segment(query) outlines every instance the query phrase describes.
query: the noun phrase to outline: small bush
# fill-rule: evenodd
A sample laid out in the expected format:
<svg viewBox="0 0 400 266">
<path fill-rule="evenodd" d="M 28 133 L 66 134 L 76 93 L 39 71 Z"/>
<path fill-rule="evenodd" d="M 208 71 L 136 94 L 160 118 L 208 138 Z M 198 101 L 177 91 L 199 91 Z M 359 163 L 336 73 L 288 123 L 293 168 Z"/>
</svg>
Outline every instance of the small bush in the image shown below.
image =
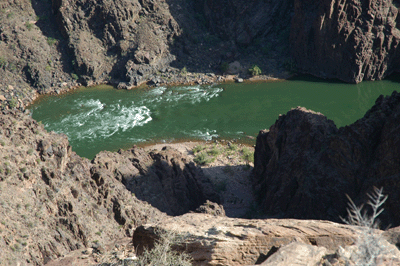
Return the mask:
<svg viewBox="0 0 400 266">
<path fill-rule="evenodd" d="M 31 31 L 33 27 L 33 24 L 29 22 L 26 22 L 25 25 L 28 30 Z"/>
<path fill-rule="evenodd" d="M 159 240 L 155 244 L 153 249 L 149 250 L 146 249 L 136 262 L 136 266 L 148 266 L 171 265 L 188 266 L 192 265 L 192 260 L 188 254 L 184 253 L 179 253 L 173 250 L 172 251 L 172 247 L 179 244 L 183 242 L 183 239 L 173 232 L 162 232 L 158 231 Z"/>
<path fill-rule="evenodd" d="M 238 149 L 238 145 L 236 144 L 230 144 L 229 147 L 230 150 L 235 151 Z"/>
<path fill-rule="evenodd" d="M 7 63 L 7 61 L 4 57 L 0 57 L 0 68 L 2 68 L 6 67 Z"/>
<path fill-rule="evenodd" d="M 192 152 L 193 150 L 193 153 L 197 153 L 205 149 L 206 147 L 203 145 L 197 145 L 193 148 Z"/>
<path fill-rule="evenodd" d="M 249 70 L 249 72 L 252 76 L 256 76 L 261 75 L 262 71 L 261 70 L 257 65 L 253 65 Z"/>
<path fill-rule="evenodd" d="M 207 152 L 203 151 L 199 153 L 198 153 L 194 159 L 195 162 L 200 165 L 205 165 L 210 163 L 214 161 L 215 159 L 215 157 L 209 156 Z"/>
<path fill-rule="evenodd" d="M 214 145 L 211 150 L 207 152 L 209 155 L 216 156 L 220 155 L 222 152 L 216 145 Z"/>
<path fill-rule="evenodd" d="M 17 105 L 17 100 L 15 98 L 11 98 L 13 99 L 9 100 L 9 107 L 12 109 L 16 107 Z"/>
<path fill-rule="evenodd" d="M 78 80 L 79 78 L 79 76 L 77 74 L 73 73 L 71 75 L 74 80 Z"/>
<path fill-rule="evenodd" d="M 50 37 L 47 38 L 47 43 L 51 46 L 55 45 L 57 43 L 57 39 Z"/>
<path fill-rule="evenodd" d="M 254 162 L 254 154 L 250 148 L 246 147 L 245 146 L 242 150 L 242 157 L 247 163 L 252 162 Z"/>
<path fill-rule="evenodd" d="M 187 72 L 187 68 L 185 67 L 184 66 L 181 70 L 180 74 L 183 76 L 186 76 Z"/>
</svg>

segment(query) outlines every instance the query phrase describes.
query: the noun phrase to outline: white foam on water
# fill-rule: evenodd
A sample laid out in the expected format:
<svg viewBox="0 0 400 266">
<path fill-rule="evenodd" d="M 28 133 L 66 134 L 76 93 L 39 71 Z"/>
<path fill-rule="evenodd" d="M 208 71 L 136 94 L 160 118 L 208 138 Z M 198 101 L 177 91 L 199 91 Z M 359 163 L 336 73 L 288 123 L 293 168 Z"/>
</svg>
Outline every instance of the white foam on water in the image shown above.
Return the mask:
<svg viewBox="0 0 400 266">
<path fill-rule="evenodd" d="M 199 103 L 203 101 L 208 101 L 214 97 L 218 97 L 223 90 L 224 89 L 216 87 L 210 86 L 199 86 L 187 86 L 167 88 L 163 87 L 154 88 L 148 92 L 147 97 L 140 102 L 141 104 L 150 103 L 161 103 L 166 102 L 171 106 L 175 106 L 183 102 L 187 102 L 193 104 Z"/>
<path fill-rule="evenodd" d="M 195 130 L 187 132 L 185 131 L 184 133 L 192 137 L 198 138 L 206 140 L 211 140 L 214 138 L 220 137 L 219 136 L 215 130 L 203 129 L 205 130 Z"/>
<path fill-rule="evenodd" d="M 107 138 L 113 135 L 119 131 L 125 131 L 135 127 L 142 126 L 152 120 L 151 111 L 145 106 L 138 106 L 131 102 L 131 105 L 127 106 L 117 103 L 106 105 L 97 100 L 92 99 L 90 100 L 75 100 L 72 113 L 67 115 L 58 123 L 51 125 L 55 128 L 58 128 L 60 132 L 67 132 L 67 134 L 70 138 L 80 140 L 84 139 Z"/>
</svg>

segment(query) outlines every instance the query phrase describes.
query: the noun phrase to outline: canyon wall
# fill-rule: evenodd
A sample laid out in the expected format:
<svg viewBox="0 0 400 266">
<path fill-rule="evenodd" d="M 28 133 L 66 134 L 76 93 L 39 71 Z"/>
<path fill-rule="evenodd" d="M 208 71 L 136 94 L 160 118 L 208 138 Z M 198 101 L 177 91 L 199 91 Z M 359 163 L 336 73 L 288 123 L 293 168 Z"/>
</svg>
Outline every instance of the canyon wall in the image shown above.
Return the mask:
<svg viewBox="0 0 400 266">
<path fill-rule="evenodd" d="M 400 37 L 397 1 L 387 0 L 383 1 L 333 0 L 316 1 L 302 0 L 295 0 L 294 14 L 291 26 L 291 34 L 290 39 L 294 63 L 299 72 L 311 74 L 323 78 L 335 78 L 347 82 L 357 83 L 366 80 L 380 80 L 399 69 L 400 65 L 398 48 Z"/>
<path fill-rule="evenodd" d="M 400 216 L 398 212 L 400 184 L 400 137 L 398 133 L 400 129 L 400 93 L 394 92 L 391 96 L 386 97 L 380 96 L 373 107 L 367 112 L 363 118 L 350 125 L 337 129 L 334 123 L 321 114 L 298 107 L 281 116 L 269 130 L 260 131 L 257 140 L 255 152 L 254 184 L 262 209 L 267 215 L 275 217 L 285 217 L 309 219 L 326 219 L 334 221 L 340 221 L 340 217 L 346 217 L 347 193 L 358 205 L 368 201 L 367 193 L 373 192 L 373 187 L 383 188 L 383 193 L 389 196 L 388 201 L 382 206 L 385 210 L 380 217 L 384 226 L 390 225 L 395 226 L 400 225 Z"/>
</svg>

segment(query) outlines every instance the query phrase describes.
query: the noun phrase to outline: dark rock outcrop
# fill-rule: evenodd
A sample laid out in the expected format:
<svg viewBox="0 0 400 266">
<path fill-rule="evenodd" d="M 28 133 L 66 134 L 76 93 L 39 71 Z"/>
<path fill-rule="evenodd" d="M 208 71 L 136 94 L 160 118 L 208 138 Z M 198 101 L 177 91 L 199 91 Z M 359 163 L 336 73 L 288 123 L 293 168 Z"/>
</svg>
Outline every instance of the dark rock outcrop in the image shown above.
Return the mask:
<svg viewBox="0 0 400 266">
<path fill-rule="evenodd" d="M 326 0 L 322 1 L 302 0 L 295 0 L 294 13 L 291 29 L 291 39 L 292 53 L 295 64 L 300 72 L 306 73 L 325 78 L 336 78 L 348 82 L 356 83 L 366 80 L 379 80 L 399 69 L 400 65 L 398 47 L 400 40 L 400 31 L 398 25 L 398 9 L 392 1 L 344 1 Z"/>
<path fill-rule="evenodd" d="M 208 200 L 215 202 L 220 202 L 219 197 L 208 178 L 204 174 L 201 169 L 185 157 L 178 151 L 169 147 L 165 147 L 160 151 L 155 150 L 149 153 L 138 147 L 133 148 L 119 153 L 103 152 L 99 153 L 93 160 L 94 166 L 91 171 L 97 182 L 102 182 L 103 177 L 113 177 L 121 181 L 137 198 L 148 202 L 153 206 L 170 215 L 180 215 L 190 211 L 193 211 Z"/>
<path fill-rule="evenodd" d="M 74 59 L 74 66 L 77 72 L 87 81 L 104 81 L 112 74 L 115 78 L 126 79 L 125 74 L 133 85 L 141 84 L 143 76 L 155 73 L 159 69 L 163 68 L 175 58 L 169 53 L 168 46 L 176 36 L 180 35 L 181 31 L 177 23 L 170 13 L 168 5 L 165 1 L 148 0 L 144 1 L 129 1 L 125 0 L 115 1 L 104 1 L 101 5 L 97 1 L 89 0 L 81 1 L 70 0 L 66 1 L 55 1 L 54 5 L 63 35 L 68 40 Z"/>
<path fill-rule="evenodd" d="M 232 40 L 234 44 L 241 45 L 249 45 L 256 40 L 269 42 L 270 40 L 262 38 L 278 33 L 283 37 L 288 37 L 290 26 L 291 15 L 293 8 L 293 0 L 283 1 L 254 1 L 238 0 L 234 1 L 224 0 L 212 0 L 204 1 L 199 2 L 207 20 L 207 24 L 212 32 L 216 32 L 223 40 Z"/>
<path fill-rule="evenodd" d="M 390 97 L 380 96 L 373 107 L 367 112 L 363 118 L 348 126 L 337 129 L 333 122 L 329 120 L 321 114 L 301 108 L 292 109 L 285 115 L 280 116 L 274 125 L 268 130 L 261 131 L 257 138 L 255 153 L 254 184 L 263 210 L 266 214 L 281 217 L 339 220 L 339 216 L 346 217 L 347 198 L 346 193 L 357 203 L 365 203 L 368 199 L 365 193 L 371 193 L 374 186 L 383 188 L 384 194 L 390 195 L 384 206 L 385 210 L 380 217 L 383 221 L 383 225 L 391 224 L 395 226 L 400 225 L 400 217 L 398 209 L 400 198 L 400 93 L 394 92 Z"/>
</svg>

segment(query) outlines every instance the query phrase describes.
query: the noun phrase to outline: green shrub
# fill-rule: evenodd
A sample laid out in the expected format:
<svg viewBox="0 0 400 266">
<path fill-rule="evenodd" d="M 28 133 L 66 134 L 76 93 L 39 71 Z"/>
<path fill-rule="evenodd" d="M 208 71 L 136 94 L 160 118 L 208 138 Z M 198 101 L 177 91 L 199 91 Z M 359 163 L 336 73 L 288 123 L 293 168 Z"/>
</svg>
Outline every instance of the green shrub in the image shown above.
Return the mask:
<svg viewBox="0 0 400 266">
<path fill-rule="evenodd" d="M 52 46 L 57 43 L 57 39 L 50 37 L 47 38 L 47 43 L 51 46 Z"/>
<path fill-rule="evenodd" d="M 230 144 L 229 147 L 230 150 L 235 151 L 238 149 L 238 145 L 234 144 Z"/>
<path fill-rule="evenodd" d="M 214 145 L 211 150 L 210 150 L 207 152 L 209 155 L 216 156 L 220 155 L 222 152 L 216 145 Z"/>
<path fill-rule="evenodd" d="M 253 65 L 249 70 L 249 72 L 252 76 L 256 76 L 261 75 L 262 71 L 261 70 L 257 65 Z"/>
<path fill-rule="evenodd" d="M 182 68 L 180 73 L 182 76 L 186 76 L 187 72 L 187 70 L 186 66 Z"/>
<path fill-rule="evenodd" d="M 197 153 L 205 149 L 206 147 L 203 145 L 197 145 L 192 149 L 193 153 Z"/>
<path fill-rule="evenodd" d="M 242 157 L 247 163 L 252 162 L 254 162 L 254 155 L 253 151 L 249 148 L 248 147 L 244 147 L 242 150 Z"/>
<path fill-rule="evenodd" d="M 78 80 L 79 78 L 79 76 L 77 74 L 73 73 L 71 75 L 74 80 Z"/>
<path fill-rule="evenodd" d="M 6 67 L 7 63 L 7 61 L 4 57 L 0 57 L 0 68 L 2 68 Z"/>
<path fill-rule="evenodd" d="M 9 107 L 12 109 L 16 107 L 17 105 L 17 100 L 15 98 L 11 98 L 13 99 L 9 100 Z"/>
<path fill-rule="evenodd" d="M 28 30 L 31 31 L 33 27 L 33 24 L 29 22 L 26 22 L 25 25 Z"/>
<path fill-rule="evenodd" d="M 209 156 L 207 152 L 203 151 L 199 153 L 198 153 L 194 159 L 195 162 L 200 165 L 205 165 L 210 163 L 214 161 L 215 159 L 215 157 Z"/>
</svg>

